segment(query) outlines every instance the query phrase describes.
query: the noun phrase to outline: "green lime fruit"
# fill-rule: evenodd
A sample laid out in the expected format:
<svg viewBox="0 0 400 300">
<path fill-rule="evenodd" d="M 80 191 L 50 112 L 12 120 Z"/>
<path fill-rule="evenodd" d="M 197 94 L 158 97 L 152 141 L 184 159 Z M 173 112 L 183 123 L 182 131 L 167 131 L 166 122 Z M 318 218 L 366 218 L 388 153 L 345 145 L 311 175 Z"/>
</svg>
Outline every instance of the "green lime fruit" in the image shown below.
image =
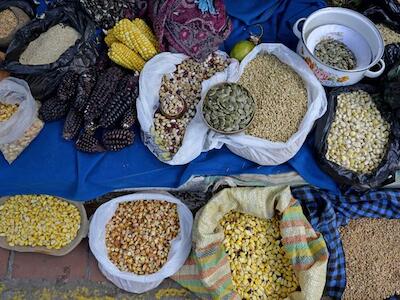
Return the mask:
<svg viewBox="0 0 400 300">
<path fill-rule="evenodd" d="M 236 43 L 232 50 L 230 54 L 231 57 L 236 59 L 239 61 L 243 60 L 246 55 L 250 52 L 252 51 L 252 49 L 256 46 L 251 42 L 246 40 Z"/>
</svg>

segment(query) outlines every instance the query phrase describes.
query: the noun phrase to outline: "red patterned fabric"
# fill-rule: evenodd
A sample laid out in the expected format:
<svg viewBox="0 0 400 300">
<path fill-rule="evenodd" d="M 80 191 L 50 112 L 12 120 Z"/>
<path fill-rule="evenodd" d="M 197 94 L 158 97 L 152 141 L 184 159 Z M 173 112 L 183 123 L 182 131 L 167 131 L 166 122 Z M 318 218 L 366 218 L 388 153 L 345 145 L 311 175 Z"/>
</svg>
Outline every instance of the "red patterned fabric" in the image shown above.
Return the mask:
<svg viewBox="0 0 400 300">
<path fill-rule="evenodd" d="M 215 0 L 214 4 L 218 14 L 203 13 L 199 10 L 197 5 L 194 0 L 151 0 L 149 4 L 149 14 L 153 24 L 153 28 L 159 42 L 161 51 L 166 51 L 183 53 L 197 60 L 203 60 L 211 53 L 218 49 L 219 45 L 226 39 L 232 30 L 232 26 L 225 9 L 223 0 Z"/>
</svg>

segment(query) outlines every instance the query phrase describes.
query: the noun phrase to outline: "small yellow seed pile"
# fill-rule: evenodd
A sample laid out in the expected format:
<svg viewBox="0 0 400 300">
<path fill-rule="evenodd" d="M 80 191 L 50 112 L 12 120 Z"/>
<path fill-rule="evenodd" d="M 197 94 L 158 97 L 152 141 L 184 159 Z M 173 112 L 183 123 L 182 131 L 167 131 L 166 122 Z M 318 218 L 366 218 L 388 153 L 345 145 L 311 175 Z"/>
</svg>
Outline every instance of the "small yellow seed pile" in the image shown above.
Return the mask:
<svg viewBox="0 0 400 300">
<path fill-rule="evenodd" d="M 18 110 L 19 105 L 17 104 L 9 104 L 1 103 L 0 101 L 0 122 L 5 121 L 6 121 L 11 118 L 14 113 Z"/>
<path fill-rule="evenodd" d="M 278 218 L 269 219 L 262 219 L 247 214 L 231 211 L 223 217 L 220 223 L 224 230 L 224 246 L 228 256 L 234 285 L 238 294 L 244 299 L 284 299 L 291 293 L 297 290 L 299 286 L 298 282 L 291 265 L 290 261 L 286 255 L 281 243 L 281 238 Z"/>
<path fill-rule="evenodd" d="M 131 272 L 140 275 L 152 274 L 158 271 L 166 263 L 172 240 L 178 235 L 179 229 L 179 219 L 176 204 L 164 201 L 150 200 L 135 201 L 120 203 L 114 215 L 106 226 L 106 246 L 110 260 L 122 271 Z"/>
<path fill-rule="evenodd" d="M 0 236 L 5 237 L 9 246 L 30 246 L 37 247 L 42 246 L 51 249 L 59 249 L 69 244 L 75 238 L 80 227 L 81 219 L 79 211 L 75 205 L 51 196 L 43 195 L 17 195 L 9 198 L 5 203 L 0 206 Z"/>
</svg>

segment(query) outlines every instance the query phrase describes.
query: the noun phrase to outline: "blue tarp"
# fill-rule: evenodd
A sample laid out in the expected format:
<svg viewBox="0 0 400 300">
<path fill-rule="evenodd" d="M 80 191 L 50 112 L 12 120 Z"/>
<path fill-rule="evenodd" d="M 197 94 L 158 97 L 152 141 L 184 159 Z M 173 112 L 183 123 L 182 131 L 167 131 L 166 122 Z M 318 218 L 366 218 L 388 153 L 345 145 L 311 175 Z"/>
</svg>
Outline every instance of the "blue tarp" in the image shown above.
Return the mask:
<svg viewBox="0 0 400 300">
<path fill-rule="evenodd" d="M 190 164 L 183 166 L 170 166 L 157 160 L 142 143 L 137 132 L 134 145 L 116 153 L 87 154 L 76 151 L 72 142 L 65 141 L 61 138 L 62 128 L 62 121 L 47 124 L 41 133 L 10 167 L 1 156 L 0 161 L 0 195 L 4 195 L 28 193 L 40 193 L 56 195 L 80 201 L 88 200 L 114 190 L 125 188 L 150 187 L 178 187 L 191 177 L 197 175 L 277 174 L 295 170 L 308 182 L 318 187 L 336 192 L 337 188 L 333 181 L 317 167 L 309 145 L 304 145 L 297 155 L 285 165 L 271 167 L 261 167 L 235 155 L 225 148 L 204 153 Z M 265 30 L 264 41 L 280 41 L 292 47 L 296 42 L 291 30 L 291 24 L 301 17 L 308 15 L 325 4 L 323 1 L 309 0 L 290 0 L 278 1 L 280 5 L 272 6 L 267 4 L 277 1 L 235 1 L 227 1 L 228 12 L 235 16 L 240 16 L 239 12 L 243 11 L 243 21 L 238 20 L 234 18 L 234 31 L 224 46 L 229 48 L 235 41 L 249 37 L 242 34 L 244 21 L 248 24 L 263 23 Z"/>
</svg>

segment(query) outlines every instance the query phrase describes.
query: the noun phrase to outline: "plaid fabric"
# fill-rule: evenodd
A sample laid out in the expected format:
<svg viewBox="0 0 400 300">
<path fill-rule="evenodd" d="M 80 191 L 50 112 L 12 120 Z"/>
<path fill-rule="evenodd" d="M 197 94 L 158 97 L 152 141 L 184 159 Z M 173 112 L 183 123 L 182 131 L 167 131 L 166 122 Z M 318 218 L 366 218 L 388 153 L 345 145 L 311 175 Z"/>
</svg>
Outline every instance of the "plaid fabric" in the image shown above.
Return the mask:
<svg viewBox="0 0 400 300">
<path fill-rule="evenodd" d="M 339 196 L 307 186 L 292 189 L 292 196 L 302 204 L 304 213 L 315 230 L 320 232 L 325 239 L 329 252 L 329 257 L 327 273 L 327 279 L 324 294 L 334 299 L 341 299 L 343 293 L 346 285 L 345 258 L 338 228 L 347 224 L 352 219 L 356 219 L 361 217 L 376 218 L 400 219 L 400 190 L 391 190 L 371 191 L 360 195 L 354 194 L 343 196 Z M 392 297 L 391 299 L 397 299 Z"/>
</svg>

